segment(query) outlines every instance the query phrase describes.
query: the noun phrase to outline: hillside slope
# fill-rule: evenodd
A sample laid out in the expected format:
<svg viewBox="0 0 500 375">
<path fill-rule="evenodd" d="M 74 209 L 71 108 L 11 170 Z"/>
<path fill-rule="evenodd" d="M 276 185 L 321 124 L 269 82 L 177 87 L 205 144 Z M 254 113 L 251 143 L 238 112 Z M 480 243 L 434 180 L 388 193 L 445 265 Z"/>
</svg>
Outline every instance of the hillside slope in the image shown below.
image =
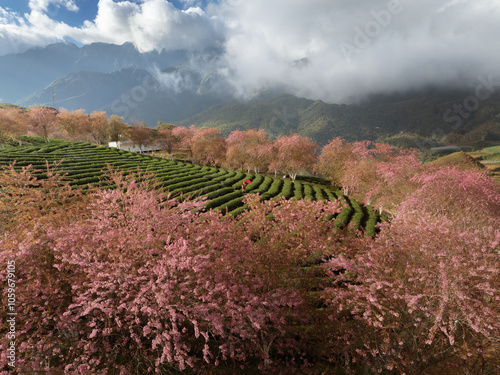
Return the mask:
<svg viewBox="0 0 500 375">
<path fill-rule="evenodd" d="M 376 225 L 381 217 L 372 209 L 361 205 L 329 187 L 304 182 L 287 180 L 262 175 L 229 170 L 213 167 L 205 167 L 180 161 L 172 161 L 156 157 L 116 149 L 105 146 L 96 146 L 81 142 L 54 141 L 47 143 L 41 138 L 25 136 L 24 141 L 32 144 L 22 146 L 12 145 L 0 150 L 0 165 L 8 165 L 14 162 L 17 169 L 30 165 L 39 170 L 37 175 L 43 179 L 46 162 L 59 163 L 57 170 L 67 174 L 72 186 L 85 188 L 89 185 L 104 188 L 109 187 L 110 182 L 103 178 L 108 165 L 130 172 L 141 170 L 153 173 L 159 181 L 159 186 L 179 199 L 187 197 L 206 197 L 206 209 L 217 209 L 223 212 L 237 215 L 247 208 L 243 201 L 245 195 L 242 191 L 242 182 L 248 179 L 253 182 L 247 187 L 246 194 L 259 193 L 262 201 L 281 197 L 288 199 L 334 200 L 338 199 L 345 204 L 345 209 L 335 217 L 337 226 L 343 227 L 351 223 L 355 229 L 365 228 L 367 233 L 374 235 Z"/>
<path fill-rule="evenodd" d="M 123 92 L 127 92 L 137 86 L 142 84 L 143 80 L 150 75 L 145 70 L 129 68 L 110 73 L 101 73 L 85 71 L 71 74 L 55 81 L 48 86 L 17 102 L 18 105 L 27 107 L 33 105 L 40 105 L 53 106 L 59 108 L 77 109 L 84 108 L 88 113 L 97 110 L 102 110 L 106 104 L 111 103 L 119 98 Z"/>
<path fill-rule="evenodd" d="M 34 48 L 22 53 L 0 56 L 0 83 L 0 101 L 10 102 L 14 103 L 49 85 L 54 81 L 70 74 L 85 71 L 100 73 L 110 73 L 125 68 L 145 69 L 155 64 L 164 67 L 173 66 L 179 64 L 187 59 L 186 51 L 181 51 L 141 53 L 129 42 L 122 45 L 117 45 L 102 43 L 94 43 L 81 47 L 66 42 L 52 44 L 42 48 Z"/>
<path fill-rule="evenodd" d="M 465 113 L 468 118 L 460 118 L 460 125 L 454 112 L 455 105 L 460 105 L 471 93 L 454 91 L 444 91 L 439 93 L 419 92 L 404 95 L 376 96 L 361 104 L 344 105 L 332 104 L 300 98 L 286 94 L 279 95 L 271 99 L 262 100 L 256 99 L 244 104 L 221 105 L 204 111 L 197 115 L 177 123 L 181 125 L 195 125 L 201 127 L 213 126 L 222 129 L 225 135 L 236 129 L 260 128 L 277 135 L 295 132 L 312 138 L 321 143 L 338 136 L 344 137 L 349 140 L 377 140 L 403 132 L 427 137 L 434 136 L 438 137 L 444 134 L 454 134 L 458 137 L 485 127 L 489 128 L 477 136 L 491 136 L 500 138 L 500 93 L 496 93 L 481 103 L 477 110 Z"/>
</svg>

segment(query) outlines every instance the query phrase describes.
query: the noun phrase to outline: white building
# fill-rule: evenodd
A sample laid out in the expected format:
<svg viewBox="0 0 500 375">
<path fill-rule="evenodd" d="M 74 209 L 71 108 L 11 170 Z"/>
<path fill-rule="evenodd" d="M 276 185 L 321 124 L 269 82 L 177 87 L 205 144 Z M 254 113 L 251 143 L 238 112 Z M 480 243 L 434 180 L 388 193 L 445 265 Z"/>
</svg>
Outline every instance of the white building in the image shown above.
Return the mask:
<svg viewBox="0 0 500 375">
<path fill-rule="evenodd" d="M 140 147 L 129 141 L 120 141 L 116 142 L 109 142 L 107 146 L 112 147 L 127 151 L 136 152 L 141 152 Z M 156 144 L 152 144 L 154 145 L 143 146 L 142 148 L 142 152 L 160 151 L 161 147 Z"/>
</svg>

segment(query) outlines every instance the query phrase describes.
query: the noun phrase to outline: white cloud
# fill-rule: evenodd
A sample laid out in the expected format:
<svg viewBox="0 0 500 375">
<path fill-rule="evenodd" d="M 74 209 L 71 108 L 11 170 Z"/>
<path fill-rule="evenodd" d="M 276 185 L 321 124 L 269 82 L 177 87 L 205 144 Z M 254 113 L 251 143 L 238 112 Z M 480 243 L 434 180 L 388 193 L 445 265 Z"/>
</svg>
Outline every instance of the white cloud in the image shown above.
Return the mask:
<svg viewBox="0 0 500 375">
<path fill-rule="evenodd" d="M 79 9 L 74 0 L 29 0 L 29 7 L 32 11 L 43 12 L 47 11 L 50 5 L 54 4 L 58 6 L 62 6 L 71 11 L 77 12 Z"/>
<path fill-rule="evenodd" d="M 22 15 L 0 8 L 0 54 L 15 52 L 34 46 L 43 45 L 69 37 L 84 44 L 94 42 L 105 42 L 119 44 L 126 42 L 133 42 L 140 51 L 147 51 L 165 49 L 169 50 L 180 49 L 198 50 L 223 43 L 222 31 L 220 22 L 208 16 L 201 8 L 193 7 L 186 10 L 178 10 L 167 0 L 144 0 L 139 2 L 127 1 L 99 0 L 98 13 L 95 19 L 86 21 L 82 27 L 76 28 L 50 18 L 47 14 L 48 6 L 52 4 L 63 6 L 72 11 L 79 11 L 73 0 L 30 0 L 30 14 Z"/>
<path fill-rule="evenodd" d="M 288 85 L 290 91 L 314 99 L 321 99 L 333 102 L 347 102 L 373 92 L 418 88 L 431 84 L 461 84 L 465 86 L 477 81 L 478 75 L 493 73 L 500 77 L 500 7 L 495 0 L 458 1 L 454 0 L 351 0 L 347 2 L 338 0 L 288 0 L 285 5 L 279 1 L 257 0 L 247 1 L 227 0 L 215 11 L 226 21 L 228 31 L 226 45 L 226 59 L 234 74 L 233 83 L 242 96 L 251 95 L 272 82 L 278 82 Z M 300 69 L 291 68 L 290 62 L 307 56 L 310 63 Z"/>
<path fill-rule="evenodd" d="M 199 50 L 214 45 L 222 43 L 222 36 L 217 23 L 209 18 L 200 8 L 191 8 L 185 11 L 175 8 L 170 2 L 163 0 L 147 0 L 140 4 L 125 1 L 117 2 L 110 0 L 100 0 L 98 14 L 93 23 L 89 22 L 81 29 L 74 29 L 70 36 L 76 40 L 86 43 L 93 41 L 102 41 L 120 44 L 128 41 L 134 43 L 139 50 L 146 51 L 165 49 L 169 50 L 182 49 Z"/>
<path fill-rule="evenodd" d="M 278 83 L 285 84 L 292 93 L 333 102 L 345 102 L 379 90 L 388 91 L 422 87 L 429 84 L 473 84 L 480 75 L 492 74 L 500 79 L 500 5 L 497 0 L 348 0 L 215 0 L 203 10 L 199 0 L 182 0 L 188 10 L 179 10 L 166 0 L 125 1 L 121 0 L 100 0 L 97 17 L 84 23 L 81 28 L 74 28 L 48 17 L 46 11 L 50 3 L 75 11 L 77 7 L 75 0 L 30 0 L 31 10 L 30 15 L 22 15 L 0 8 L 0 54 L 24 49 L 30 46 L 42 45 L 68 37 L 85 44 L 96 41 L 120 44 L 129 41 L 142 51 L 165 49 L 171 50 L 184 48 L 198 50 L 211 46 L 223 46 L 226 76 L 241 97 L 251 96 L 263 88 Z M 296 69 L 290 62 L 308 57 L 309 63 Z"/>
</svg>

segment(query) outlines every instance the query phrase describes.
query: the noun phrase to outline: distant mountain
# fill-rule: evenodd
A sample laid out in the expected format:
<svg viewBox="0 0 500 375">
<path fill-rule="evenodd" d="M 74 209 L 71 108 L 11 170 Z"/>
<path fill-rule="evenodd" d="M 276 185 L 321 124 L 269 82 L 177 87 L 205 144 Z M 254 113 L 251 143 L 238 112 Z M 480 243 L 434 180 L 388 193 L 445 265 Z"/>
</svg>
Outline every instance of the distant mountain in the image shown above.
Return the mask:
<svg viewBox="0 0 500 375">
<path fill-rule="evenodd" d="M 42 48 L 35 48 L 19 54 L 0 56 L 0 101 L 15 103 L 39 90 L 41 90 L 56 80 L 64 77 L 69 74 L 84 71 L 102 73 L 110 73 L 124 68 L 147 69 L 154 65 L 164 68 L 177 65 L 188 59 L 188 51 L 181 50 L 177 51 L 141 53 L 130 43 L 119 45 L 100 43 L 94 43 L 80 48 L 70 43 L 55 43 Z"/>
<path fill-rule="evenodd" d="M 104 110 L 107 114 L 122 116 L 128 122 L 134 120 L 143 121 L 149 126 L 155 126 L 159 120 L 180 125 L 212 126 L 220 128 L 226 136 L 235 129 L 260 128 L 275 136 L 295 132 L 312 138 L 322 144 L 339 135 L 350 140 L 384 140 L 397 135 L 399 144 L 415 143 L 415 139 L 436 142 L 455 142 L 481 139 L 500 140 L 500 91 L 495 91 L 488 99 L 474 97 L 475 89 L 459 90 L 431 88 L 424 90 L 399 93 L 373 95 L 364 102 L 355 105 L 333 104 L 301 98 L 283 93 L 285 88 L 275 87 L 246 102 L 237 101 L 233 96 L 235 90 L 225 75 L 229 73 L 218 49 L 196 52 L 178 51 L 141 53 L 130 43 L 119 45 L 96 43 L 81 48 L 69 43 L 59 43 L 17 54 L 0 57 L 0 102 L 9 102 L 25 106 L 36 105 L 53 105 L 67 109 Z M 306 58 L 292 63 L 298 67 L 309 64 Z"/>
<path fill-rule="evenodd" d="M 70 74 L 53 82 L 44 88 L 20 100 L 16 104 L 27 107 L 33 105 L 46 105 L 65 108 L 69 110 L 82 108 L 89 112 L 100 110 L 123 117 L 128 121 L 136 120 L 143 121 L 152 127 L 160 120 L 167 122 L 181 121 L 217 104 L 227 103 L 231 100 L 230 91 L 215 74 L 209 70 L 205 71 L 198 69 L 200 61 L 195 58 L 175 67 L 169 67 L 153 75 L 144 69 L 126 68 L 109 73 L 103 73 L 84 71 Z M 198 59 L 208 59 L 207 55 L 203 55 Z"/>
<path fill-rule="evenodd" d="M 338 136 L 352 140 L 380 140 L 399 134 L 404 134 L 427 138 L 431 137 L 437 141 L 444 134 L 455 134 L 457 139 L 462 139 L 464 135 L 476 132 L 474 136 L 480 138 L 489 137 L 494 138 L 500 136 L 500 93 L 496 92 L 488 99 L 480 102 L 477 110 L 469 111 L 464 107 L 464 100 L 472 95 L 469 91 L 442 90 L 431 92 L 425 91 L 388 95 L 375 95 L 365 102 L 357 105 L 344 105 L 332 104 L 300 98 L 285 93 L 269 99 L 255 99 L 247 103 L 233 103 L 210 108 L 177 124 L 182 125 L 193 125 L 201 127 L 216 127 L 221 129 L 225 135 L 236 129 L 261 128 L 274 135 L 281 135 L 295 132 L 312 138 L 322 144 Z M 460 105 L 463 116 L 454 111 Z"/>
<path fill-rule="evenodd" d="M 43 105 L 59 107 L 70 109 L 78 109 L 82 108 L 89 112 L 96 110 L 102 110 L 108 104 L 119 98 L 122 93 L 128 91 L 142 83 L 149 73 L 141 69 L 125 68 L 111 73 L 101 73 L 84 71 L 70 74 L 64 78 L 58 79 L 53 82 L 45 88 L 17 102 L 17 104 L 27 107 L 31 105 Z"/>
</svg>

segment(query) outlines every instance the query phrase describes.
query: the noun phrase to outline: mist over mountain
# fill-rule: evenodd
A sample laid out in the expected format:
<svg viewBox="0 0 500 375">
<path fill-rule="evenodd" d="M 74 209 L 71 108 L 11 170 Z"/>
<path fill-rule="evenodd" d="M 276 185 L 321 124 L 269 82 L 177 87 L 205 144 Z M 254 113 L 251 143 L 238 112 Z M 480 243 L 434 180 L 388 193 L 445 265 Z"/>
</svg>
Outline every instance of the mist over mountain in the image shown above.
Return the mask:
<svg viewBox="0 0 500 375">
<path fill-rule="evenodd" d="M 102 110 L 103 104 L 112 102 L 119 96 L 137 86 L 142 84 L 145 78 L 149 76 L 148 72 L 142 69 L 130 68 L 124 68 L 119 70 L 108 73 L 104 73 L 88 71 L 81 71 L 76 73 L 72 73 L 62 78 L 57 79 L 42 90 L 40 90 L 16 102 L 16 104 L 26 107 L 33 105 L 39 105 L 54 106 L 57 108 L 76 109 L 83 108 L 90 112 L 96 110 Z"/>
<path fill-rule="evenodd" d="M 161 55 L 189 50 L 190 58 L 210 48 L 219 50 L 220 67 L 217 73 L 231 86 L 232 95 L 247 101 L 276 86 L 283 87 L 286 93 L 328 103 L 357 104 L 372 95 L 420 90 L 431 85 L 453 89 L 473 88 L 491 74 L 495 82 L 500 82 L 500 6 L 496 0 L 457 1 L 457 0 L 289 0 L 286 3 L 266 0 L 203 0 L 203 1 L 140 0 L 142 1 L 98 0 L 94 2 L 32 0 L 22 9 L 13 1 L 0 5 L 0 54 L 25 51 L 30 46 L 44 46 L 57 41 L 72 40 L 78 44 L 91 46 L 93 42 L 121 45 L 129 42 L 136 49 L 126 53 L 137 56 L 137 52 Z M 30 72 L 30 64 L 17 77 L 0 76 L 3 88 L 0 97 L 11 102 L 41 89 L 60 77 L 83 70 L 109 73 L 113 70 L 99 68 L 99 71 L 87 66 L 73 66 L 74 69 L 61 70 L 62 61 L 45 67 L 43 82 L 38 82 L 35 90 L 25 86 L 34 79 L 42 80 L 41 75 Z M 127 67 L 147 69 L 134 59 L 104 59 L 114 70 Z M 76 24 L 58 16 L 63 13 L 79 19 Z M 168 66 L 182 64 L 181 58 Z M 159 66 L 160 71 L 167 67 L 164 61 Z M 0 67 L 7 67 L 4 60 L 0 60 Z M 24 91 L 11 84 L 18 82 Z"/>
<path fill-rule="evenodd" d="M 270 80 L 255 86 L 250 95 L 244 95 L 235 82 L 238 74 L 227 65 L 226 52 L 216 47 L 196 52 L 183 50 L 139 52 L 131 42 L 120 45 L 97 43 L 81 47 L 68 43 L 58 43 L 42 48 L 31 49 L 25 52 L 0 57 L 0 95 L 3 101 L 25 106 L 47 105 L 70 110 L 83 108 L 89 113 L 96 110 L 106 111 L 108 115 L 119 115 L 127 121 L 143 121 L 149 126 L 155 126 L 159 120 L 181 125 L 212 126 L 220 128 L 226 134 L 235 129 L 262 128 L 274 135 L 296 132 L 322 142 L 340 135 L 351 140 L 384 138 L 401 132 L 427 137 L 453 133 L 461 136 L 483 126 L 500 128 L 500 83 L 493 74 L 478 77 L 475 82 L 458 81 L 453 85 L 438 83 L 425 85 L 417 89 L 388 90 L 383 85 L 378 92 L 367 92 L 346 103 L 313 99 L 308 95 L 302 97 L 286 83 Z M 308 58 L 288 61 L 288 74 L 299 76 L 314 63 Z M 487 135 L 486 129 L 479 138 Z"/>
<path fill-rule="evenodd" d="M 166 67 L 180 64 L 188 58 L 188 53 L 184 50 L 141 53 L 130 43 L 119 45 L 100 43 L 95 43 L 81 47 L 68 43 L 55 43 L 42 48 L 33 48 L 22 53 L 0 56 L 0 101 L 7 102 L 27 102 L 26 97 L 30 97 L 34 92 L 44 89 L 53 82 L 70 74 L 84 71 L 102 73 L 110 73 L 125 68 L 148 69 L 156 64 Z M 82 93 L 74 92 L 70 96 L 80 95 Z M 50 99 L 47 103 L 51 103 Z"/>
<path fill-rule="evenodd" d="M 139 120 L 153 126 L 158 120 L 179 121 L 196 114 L 213 105 L 231 101 L 233 90 L 225 78 L 219 72 L 222 68 L 219 57 L 221 52 L 214 48 L 195 53 L 186 51 L 153 52 L 141 53 L 129 42 L 119 46 L 111 44 L 97 43 L 79 48 L 69 43 L 59 43 L 44 48 L 29 50 L 20 54 L 0 57 L 0 66 L 6 67 L 0 71 L 2 101 L 8 101 L 22 106 L 47 105 L 70 110 L 83 108 L 88 112 L 100 110 L 123 117 L 128 121 Z M 16 86 L 16 90 L 9 89 Z"/>
</svg>

